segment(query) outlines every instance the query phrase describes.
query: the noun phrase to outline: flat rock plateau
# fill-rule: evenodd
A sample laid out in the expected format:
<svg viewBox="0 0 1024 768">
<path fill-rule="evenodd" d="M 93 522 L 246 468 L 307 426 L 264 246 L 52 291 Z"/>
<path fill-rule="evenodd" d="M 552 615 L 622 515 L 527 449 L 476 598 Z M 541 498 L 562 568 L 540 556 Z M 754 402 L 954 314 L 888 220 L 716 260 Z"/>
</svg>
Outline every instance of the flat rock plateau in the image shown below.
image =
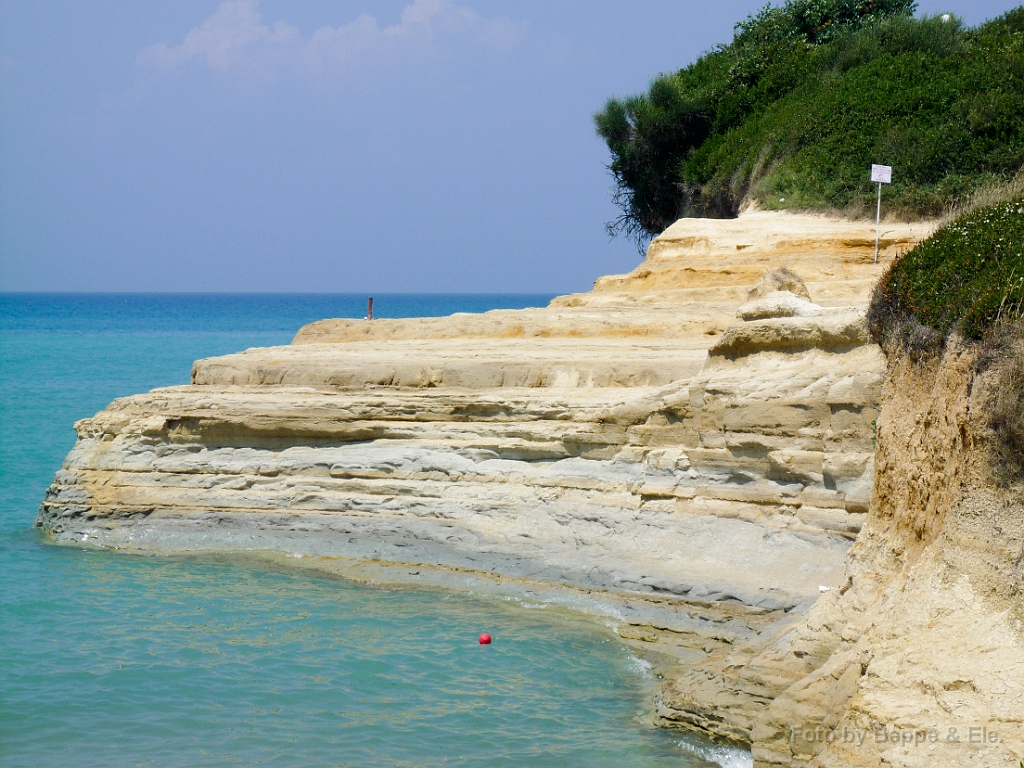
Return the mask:
<svg viewBox="0 0 1024 768">
<path fill-rule="evenodd" d="M 370 580 L 524 586 L 604 607 L 625 641 L 645 652 L 667 679 L 657 702 L 657 721 L 752 745 L 756 765 L 1006 765 L 1022 748 L 1024 654 L 1009 608 L 984 612 L 984 620 L 928 592 L 945 579 L 974 601 L 978 586 L 957 581 L 937 565 L 913 582 L 932 602 L 908 594 L 908 555 L 932 550 L 903 542 L 920 514 L 896 477 L 875 481 L 880 461 L 890 473 L 913 473 L 919 455 L 943 452 L 907 422 L 922 407 L 941 409 L 965 396 L 963 366 L 942 405 L 919 381 L 913 395 L 894 395 L 897 411 L 884 418 L 887 360 L 866 334 L 864 314 L 873 285 L 898 252 L 907 250 L 933 230 L 934 223 L 886 224 L 879 263 L 874 263 L 874 224 L 798 214 L 750 212 L 734 220 L 682 219 L 651 243 L 646 260 L 629 275 L 607 276 L 591 292 L 553 299 L 548 307 L 406 320 L 324 320 L 302 328 L 289 346 L 250 350 L 194 363 L 191 384 L 115 400 L 105 411 L 75 424 L 79 440 L 51 485 L 36 521 L 57 542 L 156 551 L 239 550 L 303 555 L 301 562 Z M 945 748 L 956 762 L 936 762 L 935 744 L 878 743 L 841 750 L 835 739 L 806 736 L 836 727 L 889 728 L 891 733 L 998 722 L 1003 742 Z M 1002 679 L 993 655 L 976 680 L 964 671 L 955 680 L 929 655 L 929 607 L 955 615 L 941 632 L 963 639 L 956 653 L 987 653 L 1008 643 Z M 1020 524 L 995 551 L 1020 550 Z M 922 445 L 899 452 L 913 433 Z"/>
</svg>

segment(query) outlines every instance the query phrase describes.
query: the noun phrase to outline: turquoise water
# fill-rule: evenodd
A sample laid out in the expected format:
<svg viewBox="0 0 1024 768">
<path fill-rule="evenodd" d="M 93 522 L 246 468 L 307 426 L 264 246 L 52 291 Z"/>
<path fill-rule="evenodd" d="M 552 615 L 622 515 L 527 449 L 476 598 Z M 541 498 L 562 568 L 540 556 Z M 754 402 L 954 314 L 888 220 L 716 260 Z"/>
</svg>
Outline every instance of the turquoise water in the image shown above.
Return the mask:
<svg viewBox="0 0 1024 768">
<path fill-rule="evenodd" d="M 288 341 L 303 323 L 329 316 L 363 316 L 363 296 L 0 295 L 0 766 L 708 766 L 697 754 L 735 756 L 647 725 L 651 677 L 606 628 L 551 606 L 526 604 L 505 598 L 422 590 L 383 590 L 240 557 L 146 556 L 48 546 L 30 525 L 47 486 L 74 441 L 72 423 L 105 407 L 115 397 L 187 381 L 193 359 Z M 413 316 L 545 304 L 548 296 L 455 296 L 375 296 L 375 316 Z M 489 648 L 475 643 L 482 630 L 496 637 Z"/>
</svg>

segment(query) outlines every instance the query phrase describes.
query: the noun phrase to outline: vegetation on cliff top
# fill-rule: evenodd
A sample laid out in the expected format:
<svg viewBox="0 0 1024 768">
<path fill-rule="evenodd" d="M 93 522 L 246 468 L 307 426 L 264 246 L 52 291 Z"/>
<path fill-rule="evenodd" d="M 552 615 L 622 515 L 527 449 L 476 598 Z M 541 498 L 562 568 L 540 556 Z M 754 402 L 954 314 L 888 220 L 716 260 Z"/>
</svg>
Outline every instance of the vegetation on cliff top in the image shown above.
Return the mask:
<svg viewBox="0 0 1024 768">
<path fill-rule="evenodd" d="M 686 68 L 655 78 L 646 94 L 611 100 L 595 117 L 598 132 L 608 145 L 621 215 L 608 225 L 611 233 L 624 233 L 643 243 L 682 216 L 733 217 L 745 199 L 768 209 L 838 210 L 853 215 L 874 211 L 875 188 L 867 175 L 870 163 L 885 163 L 894 167 L 893 184 L 884 191 L 889 214 L 911 217 L 941 214 L 979 187 L 1015 175 L 1024 161 L 1024 5 L 971 30 L 952 16 L 913 18 L 913 0 L 789 0 L 781 7 L 768 7 L 737 25 L 733 42 L 708 53 Z"/>
<path fill-rule="evenodd" d="M 1024 319 L 1024 194 L 1018 193 L 1004 201 L 977 209 L 951 221 L 894 263 L 876 287 L 868 314 L 868 322 L 874 338 L 880 342 L 899 341 L 903 346 L 918 347 L 940 344 L 954 332 L 969 340 L 983 340 L 1000 322 L 1017 322 Z"/>
</svg>

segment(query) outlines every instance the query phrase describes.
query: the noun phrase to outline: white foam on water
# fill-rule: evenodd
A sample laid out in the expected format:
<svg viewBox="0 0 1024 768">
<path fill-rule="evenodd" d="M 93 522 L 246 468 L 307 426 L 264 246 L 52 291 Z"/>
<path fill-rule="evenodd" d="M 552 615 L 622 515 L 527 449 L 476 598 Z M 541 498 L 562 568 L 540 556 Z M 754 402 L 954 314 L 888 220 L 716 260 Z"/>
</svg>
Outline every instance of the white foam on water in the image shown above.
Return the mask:
<svg viewBox="0 0 1024 768">
<path fill-rule="evenodd" d="M 651 678 L 653 675 L 653 665 L 649 662 L 636 656 L 630 655 L 628 663 L 629 669 L 635 674 L 644 678 Z"/>
<path fill-rule="evenodd" d="M 753 764 L 752 754 L 746 750 L 736 747 L 721 745 L 710 745 L 693 743 L 685 740 L 679 742 L 679 746 L 686 751 L 706 761 L 716 763 L 723 768 L 752 768 Z"/>
<path fill-rule="evenodd" d="M 613 606 L 601 600 L 584 597 L 570 593 L 561 593 L 554 591 L 547 593 L 530 590 L 519 591 L 512 585 L 512 592 L 500 595 L 506 602 L 513 602 L 524 608 L 540 609 L 563 608 L 601 620 L 602 624 L 617 632 L 617 625 L 627 621 L 627 617 Z M 476 589 L 468 590 L 470 595 L 492 599 L 496 596 L 494 592 Z M 505 589 L 510 587 L 506 584 Z"/>
</svg>

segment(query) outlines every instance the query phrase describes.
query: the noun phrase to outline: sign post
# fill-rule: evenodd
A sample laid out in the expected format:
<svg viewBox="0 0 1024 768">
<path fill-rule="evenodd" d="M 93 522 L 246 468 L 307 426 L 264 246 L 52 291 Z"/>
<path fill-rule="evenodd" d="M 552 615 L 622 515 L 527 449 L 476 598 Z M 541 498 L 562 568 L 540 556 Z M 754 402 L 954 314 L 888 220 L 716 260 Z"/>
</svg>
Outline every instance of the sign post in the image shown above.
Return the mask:
<svg viewBox="0 0 1024 768">
<path fill-rule="evenodd" d="M 891 183 L 892 167 L 884 165 L 871 164 L 871 182 L 878 182 L 878 193 L 876 215 L 876 238 L 874 258 L 874 263 L 878 263 L 880 219 L 880 212 L 882 184 L 887 184 Z"/>
</svg>

